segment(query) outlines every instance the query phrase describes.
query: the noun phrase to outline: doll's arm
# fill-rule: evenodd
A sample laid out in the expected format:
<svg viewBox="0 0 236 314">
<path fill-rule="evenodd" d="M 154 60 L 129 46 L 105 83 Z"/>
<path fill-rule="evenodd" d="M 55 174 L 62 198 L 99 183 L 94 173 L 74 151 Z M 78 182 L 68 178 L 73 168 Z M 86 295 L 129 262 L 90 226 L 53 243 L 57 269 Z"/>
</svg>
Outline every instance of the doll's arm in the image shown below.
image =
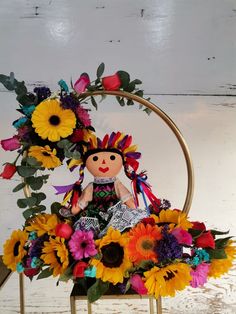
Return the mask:
<svg viewBox="0 0 236 314">
<path fill-rule="evenodd" d="M 89 201 L 90 202 L 92 199 L 93 189 L 93 185 L 91 182 L 83 191 L 80 197 L 79 198 L 78 203 L 74 206 L 72 207 L 71 211 L 73 215 L 79 214 L 78 213 L 82 210 L 84 210 L 87 206 Z"/>
<path fill-rule="evenodd" d="M 134 208 L 136 207 L 134 201 L 133 197 L 129 190 L 117 179 L 115 182 L 115 187 L 116 193 L 118 197 L 126 206 L 130 208 Z"/>
</svg>

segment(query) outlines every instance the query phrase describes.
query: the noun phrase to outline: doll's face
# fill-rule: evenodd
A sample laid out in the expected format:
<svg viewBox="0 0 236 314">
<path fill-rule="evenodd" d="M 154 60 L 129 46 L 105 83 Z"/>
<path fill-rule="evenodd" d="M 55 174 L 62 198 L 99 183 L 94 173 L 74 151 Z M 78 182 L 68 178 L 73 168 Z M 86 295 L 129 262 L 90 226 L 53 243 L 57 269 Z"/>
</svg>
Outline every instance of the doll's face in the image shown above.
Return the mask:
<svg viewBox="0 0 236 314">
<path fill-rule="evenodd" d="M 123 165 L 123 161 L 121 155 L 117 153 L 104 151 L 105 152 L 101 152 L 95 153 L 89 156 L 86 161 L 86 166 L 89 172 L 95 177 L 115 177 L 120 171 Z"/>
</svg>

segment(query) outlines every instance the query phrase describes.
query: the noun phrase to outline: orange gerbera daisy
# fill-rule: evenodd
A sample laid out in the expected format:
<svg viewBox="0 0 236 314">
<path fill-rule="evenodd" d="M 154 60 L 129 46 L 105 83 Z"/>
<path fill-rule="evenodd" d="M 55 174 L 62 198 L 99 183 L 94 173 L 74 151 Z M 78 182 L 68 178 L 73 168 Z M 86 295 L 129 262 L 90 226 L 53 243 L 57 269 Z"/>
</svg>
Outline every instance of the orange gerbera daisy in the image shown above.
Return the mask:
<svg viewBox="0 0 236 314">
<path fill-rule="evenodd" d="M 157 240 L 160 240 L 162 237 L 161 232 L 161 228 L 156 226 L 153 226 L 149 224 L 145 225 L 143 223 L 139 223 L 136 227 L 130 230 L 129 235 L 129 239 L 130 239 L 127 247 L 128 249 L 128 253 L 130 260 L 136 264 L 144 260 L 148 260 L 157 261 L 157 256 L 155 252 L 154 253 L 154 248 Z"/>
</svg>

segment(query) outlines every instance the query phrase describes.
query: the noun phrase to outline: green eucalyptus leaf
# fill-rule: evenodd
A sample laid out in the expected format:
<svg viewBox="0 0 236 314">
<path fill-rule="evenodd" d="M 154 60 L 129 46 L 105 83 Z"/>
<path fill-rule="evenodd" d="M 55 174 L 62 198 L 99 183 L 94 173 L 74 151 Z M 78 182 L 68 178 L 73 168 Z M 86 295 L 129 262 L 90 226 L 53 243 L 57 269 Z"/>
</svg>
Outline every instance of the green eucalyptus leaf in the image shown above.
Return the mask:
<svg viewBox="0 0 236 314">
<path fill-rule="evenodd" d="M 17 95 L 22 95 L 27 94 L 27 89 L 25 85 L 24 81 L 20 82 L 17 82 L 16 84 L 15 91 Z"/>
<path fill-rule="evenodd" d="M 105 65 L 103 62 L 98 66 L 97 70 L 96 75 L 97 73 L 97 78 L 101 78 L 102 74 L 103 75 L 105 69 Z"/>
<path fill-rule="evenodd" d="M 94 302 L 100 298 L 109 288 L 109 282 L 103 282 L 103 281 L 99 279 L 88 289 L 87 293 L 88 299 L 90 303 Z"/>
<path fill-rule="evenodd" d="M 62 207 L 61 203 L 57 202 L 55 202 L 51 204 L 51 213 L 54 214 L 58 214 L 60 209 L 62 208 Z"/>
<path fill-rule="evenodd" d="M 152 112 L 152 110 L 148 108 L 146 108 L 142 110 L 147 113 L 149 116 Z"/>
<path fill-rule="evenodd" d="M 57 145 L 58 147 L 62 149 L 67 149 L 72 146 L 72 144 L 69 140 L 65 139 L 61 140 L 57 143 Z"/>
<path fill-rule="evenodd" d="M 42 188 L 40 187 L 42 187 L 44 183 L 43 176 L 35 177 L 31 176 L 31 177 L 26 178 L 26 183 L 30 186 L 32 190 L 38 190 Z"/>
<path fill-rule="evenodd" d="M 21 208 L 26 208 L 27 207 L 27 203 L 26 203 L 25 199 L 18 199 L 17 202 L 18 207 Z"/>
<path fill-rule="evenodd" d="M 34 209 L 30 208 L 26 210 L 22 213 L 23 215 L 23 216 L 26 220 L 32 216 L 34 212 Z"/>
<path fill-rule="evenodd" d="M 76 151 L 73 152 L 71 157 L 74 159 L 75 159 L 79 160 L 81 157 L 81 156 L 80 152 Z"/>
<path fill-rule="evenodd" d="M 31 166 L 17 166 L 17 170 L 18 174 L 22 177 L 29 177 L 35 174 L 38 169 L 30 167 Z"/>
<path fill-rule="evenodd" d="M 7 76 L 3 74 L 0 74 L 0 83 L 2 83 L 7 90 L 12 91 L 15 89 L 15 84 L 16 86 L 17 81 L 18 80 L 14 79 L 14 74 L 15 73 L 11 72 L 10 76 Z"/>
<path fill-rule="evenodd" d="M 129 106 L 134 105 L 134 101 L 130 99 L 128 99 L 127 104 Z"/>
<path fill-rule="evenodd" d="M 129 84 L 125 89 L 125 91 L 129 92 L 133 92 L 135 89 L 135 85 L 134 81 L 130 82 Z"/>
<path fill-rule="evenodd" d="M 36 200 L 36 203 L 37 205 L 41 203 L 41 201 L 45 200 L 46 199 L 46 195 L 44 193 L 40 192 L 41 193 L 32 193 L 32 198 L 33 196 Z"/>
<path fill-rule="evenodd" d="M 135 79 L 133 82 L 137 85 L 142 84 L 142 81 L 138 79 Z"/>
<path fill-rule="evenodd" d="M 91 101 L 92 105 L 93 105 L 97 111 L 98 107 L 97 102 L 96 102 L 94 97 L 92 95 L 91 97 Z"/>
<path fill-rule="evenodd" d="M 131 287 L 131 284 L 129 279 L 126 284 L 125 291 L 126 294 Z"/>
<path fill-rule="evenodd" d="M 53 274 L 53 270 L 48 267 L 49 268 L 46 268 L 40 272 L 39 276 L 38 274 L 37 280 L 40 279 L 46 278 L 51 276 Z"/>
<path fill-rule="evenodd" d="M 24 106 L 28 106 L 32 105 L 32 99 L 26 94 L 19 94 L 21 95 L 17 95 L 16 99 L 20 104 Z"/>
<path fill-rule="evenodd" d="M 37 198 L 33 196 L 29 196 L 31 197 L 28 197 L 25 199 L 28 206 L 31 207 L 35 206 L 37 203 Z"/>
<path fill-rule="evenodd" d="M 134 93 L 134 94 L 140 97 L 143 97 L 144 93 L 143 90 L 139 90 Z"/>
<path fill-rule="evenodd" d="M 122 87 L 125 91 L 128 86 L 130 81 L 130 77 L 129 73 L 128 73 L 125 71 L 118 71 L 117 73 L 121 81 L 121 89 Z"/>
<path fill-rule="evenodd" d="M 13 189 L 13 192 L 17 192 L 24 188 L 26 185 L 26 184 L 27 183 L 23 182 L 19 184 Z"/>
<path fill-rule="evenodd" d="M 41 168 L 42 163 L 37 160 L 36 158 L 32 157 L 27 157 L 26 160 L 27 164 L 33 167 L 40 168 Z"/>
</svg>

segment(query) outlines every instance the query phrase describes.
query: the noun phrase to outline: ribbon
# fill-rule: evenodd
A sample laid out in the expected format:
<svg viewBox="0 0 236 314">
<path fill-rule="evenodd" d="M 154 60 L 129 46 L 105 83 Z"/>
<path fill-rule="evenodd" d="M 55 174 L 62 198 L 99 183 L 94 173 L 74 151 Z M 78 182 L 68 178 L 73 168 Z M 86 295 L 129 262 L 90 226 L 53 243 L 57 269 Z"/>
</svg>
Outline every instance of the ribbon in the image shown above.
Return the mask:
<svg viewBox="0 0 236 314">
<path fill-rule="evenodd" d="M 150 209 L 147 203 L 147 201 L 145 196 L 145 194 L 151 203 L 155 211 L 159 212 L 159 207 L 158 207 L 161 203 L 160 199 L 159 199 L 152 193 L 150 184 L 147 181 L 147 176 L 145 172 L 144 171 L 137 175 L 134 171 L 132 175 L 133 177 L 132 182 L 132 186 L 134 194 L 134 199 L 136 207 L 140 206 L 139 205 L 138 194 L 141 193 L 142 195 L 146 210 L 147 210 L 147 214 L 150 215 Z"/>
<path fill-rule="evenodd" d="M 64 193 L 65 193 L 62 203 L 62 205 L 65 205 L 68 201 L 72 207 L 73 206 L 76 205 L 81 194 L 81 185 L 80 181 L 77 181 L 73 184 L 62 186 L 53 186 L 56 190 L 56 195 L 58 195 Z"/>
</svg>

